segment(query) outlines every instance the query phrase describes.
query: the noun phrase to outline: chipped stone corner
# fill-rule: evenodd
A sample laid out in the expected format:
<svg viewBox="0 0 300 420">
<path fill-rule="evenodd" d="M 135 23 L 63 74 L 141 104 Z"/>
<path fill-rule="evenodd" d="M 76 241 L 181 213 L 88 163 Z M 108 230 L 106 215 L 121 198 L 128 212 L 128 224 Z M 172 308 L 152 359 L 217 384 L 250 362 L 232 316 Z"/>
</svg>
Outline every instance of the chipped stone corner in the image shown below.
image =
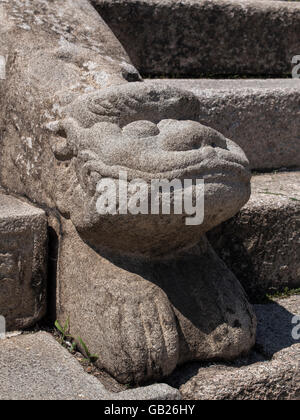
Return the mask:
<svg viewBox="0 0 300 420">
<path fill-rule="evenodd" d="M 5 339 L 6 335 L 6 320 L 4 316 L 0 315 L 0 340 L 1 340 Z"/>
<path fill-rule="evenodd" d="M 0 80 L 5 80 L 6 78 L 6 57 L 5 57 L 1 55 L 0 56 Z"/>
</svg>

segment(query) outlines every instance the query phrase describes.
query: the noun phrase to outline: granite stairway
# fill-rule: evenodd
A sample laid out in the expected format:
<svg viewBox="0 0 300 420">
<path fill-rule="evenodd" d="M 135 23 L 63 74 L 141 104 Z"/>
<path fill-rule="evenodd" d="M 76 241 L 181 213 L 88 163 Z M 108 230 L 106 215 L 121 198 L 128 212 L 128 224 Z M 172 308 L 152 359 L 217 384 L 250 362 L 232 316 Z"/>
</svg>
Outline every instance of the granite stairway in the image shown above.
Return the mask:
<svg viewBox="0 0 300 420">
<path fill-rule="evenodd" d="M 59 398 L 76 399 L 180 399 L 180 394 L 173 387 L 179 388 L 184 399 L 300 399 L 300 346 L 297 328 L 295 335 L 296 315 L 300 315 L 300 297 L 294 296 L 266 305 L 261 304 L 267 295 L 289 290 L 299 291 L 300 283 L 300 80 L 286 78 L 292 73 L 292 58 L 300 53 L 300 3 L 267 0 L 91 0 L 128 52 L 134 64 L 148 83 L 165 83 L 192 91 L 199 98 L 199 121 L 216 129 L 241 145 L 248 157 L 254 173 L 252 180 L 252 197 L 240 213 L 209 233 L 209 239 L 220 256 L 241 281 L 256 309 L 258 320 L 258 335 L 255 349 L 248 357 L 229 365 L 214 364 L 204 367 L 194 363 L 177 369 L 168 381 L 171 386 L 161 385 L 129 391 L 122 395 L 113 395 L 82 372 L 76 361 L 47 334 L 43 332 L 32 335 L 22 335 L 0 341 L 0 399 L 15 397 L 31 399 Z M 47 219 L 44 211 L 27 202 L 8 195 L 0 189 L 0 314 L 6 318 L 8 331 L 22 330 L 36 324 L 46 314 L 47 274 Z M 24 363 L 17 364 L 25 359 L 29 374 L 24 376 Z M 58 354 L 54 362 L 52 353 Z M 53 376 L 53 371 L 62 373 Z"/>
</svg>

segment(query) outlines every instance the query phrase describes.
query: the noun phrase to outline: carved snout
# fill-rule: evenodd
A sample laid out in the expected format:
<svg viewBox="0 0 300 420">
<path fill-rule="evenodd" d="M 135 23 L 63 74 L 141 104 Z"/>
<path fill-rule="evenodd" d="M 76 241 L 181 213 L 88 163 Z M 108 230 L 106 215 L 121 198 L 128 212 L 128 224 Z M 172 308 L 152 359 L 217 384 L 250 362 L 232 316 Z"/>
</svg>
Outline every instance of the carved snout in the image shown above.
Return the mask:
<svg viewBox="0 0 300 420">
<path fill-rule="evenodd" d="M 166 133 L 163 137 L 161 142 L 162 144 L 162 149 L 166 151 L 188 151 L 197 150 L 206 147 L 226 149 L 226 142 L 220 134 L 209 128 L 199 124 L 198 122 L 190 121 L 163 120 L 158 124 L 158 128 Z"/>
</svg>

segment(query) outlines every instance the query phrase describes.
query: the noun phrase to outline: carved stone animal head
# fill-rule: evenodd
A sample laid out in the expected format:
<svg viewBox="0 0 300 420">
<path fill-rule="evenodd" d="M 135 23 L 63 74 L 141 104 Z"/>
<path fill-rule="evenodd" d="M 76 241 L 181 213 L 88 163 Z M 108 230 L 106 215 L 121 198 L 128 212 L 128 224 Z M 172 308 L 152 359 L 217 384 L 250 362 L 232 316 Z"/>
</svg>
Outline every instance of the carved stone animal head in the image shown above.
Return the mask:
<svg viewBox="0 0 300 420">
<path fill-rule="evenodd" d="M 78 184 L 72 193 L 69 210 L 72 221 L 85 240 L 97 249 L 106 248 L 117 252 L 149 256 L 160 256 L 195 244 L 204 233 L 235 214 L 250 197 L 250 175 L 247 158 L 241 149 L 234 143 L 216 131 L 199 123 L 197 98 L 190 93 L 172 88 L 155 86 L 142 83 L 129 83 L 80 97 L 66 109 L 66 118 L 61 123 L 60 129 L 64 131 L 66 139 L 63 144 L 56 148 L 55 154 L 58 159 L 75 159 Z M 196 190 L 185 180 L 204 179 L 205 190 L 204 207 L 204 217 L 201 224 L 187 225 L 186 218 L 192 215 L 183 208 L 183 212 L 177 215 L 173 207 L 178 180 L 183 188 L 182 193 L 192 197 L 194 205 L 197 199 Z M 172 188 L 167 191 L 160 190 L 159 196 L 162 201 L 171 198 L 171 213 L 165 215 L 161 208 L 158 214 L 151 214 L 151 192 L 150 183 L 154 180 L 175 181 Z M 138 201 L 144 210 L 148 206 L 148 214 L 121 214 L 120 186 L 127 190 L 129 199 Z M 116 198 L 116 205 L 113 212 L 109 202 L 107 212 L 100 214 L 97 204 L 104 193 L 108 202 Z M 133 180 L 142 180 L 149 186 L 148 192 L 143 194 L 144 204 L 137 199 L 141 190 Z M 117 187 L 109 192 L 105 189 L 100 189 L 99 185 L 113 185 Z M 119 181 L 120 173 L 127 176 Z"/>
</svg>

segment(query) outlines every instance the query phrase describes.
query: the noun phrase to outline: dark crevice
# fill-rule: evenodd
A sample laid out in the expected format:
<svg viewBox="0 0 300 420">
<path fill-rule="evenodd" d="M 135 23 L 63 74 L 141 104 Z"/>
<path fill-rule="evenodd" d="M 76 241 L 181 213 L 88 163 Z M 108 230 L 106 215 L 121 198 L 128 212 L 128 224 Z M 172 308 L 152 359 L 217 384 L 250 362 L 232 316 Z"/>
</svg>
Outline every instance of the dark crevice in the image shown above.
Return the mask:
<svg viewBox="0 0 300 420">
<path fill-rule="evenodd" d="M 55 231 L 52 227 L 48 227 L 48 239 L 49 243 L 48 248 L 48 279 L 47 290 L 48 306 L 47 304 L 48 309 L 46 319 L 49 324 L 53 325 L 56 319 L 57 309 L 56 304 L 57 282 L 57 274 L 58 256 L 59 242 L 58 237 Z"/>
</svg>

